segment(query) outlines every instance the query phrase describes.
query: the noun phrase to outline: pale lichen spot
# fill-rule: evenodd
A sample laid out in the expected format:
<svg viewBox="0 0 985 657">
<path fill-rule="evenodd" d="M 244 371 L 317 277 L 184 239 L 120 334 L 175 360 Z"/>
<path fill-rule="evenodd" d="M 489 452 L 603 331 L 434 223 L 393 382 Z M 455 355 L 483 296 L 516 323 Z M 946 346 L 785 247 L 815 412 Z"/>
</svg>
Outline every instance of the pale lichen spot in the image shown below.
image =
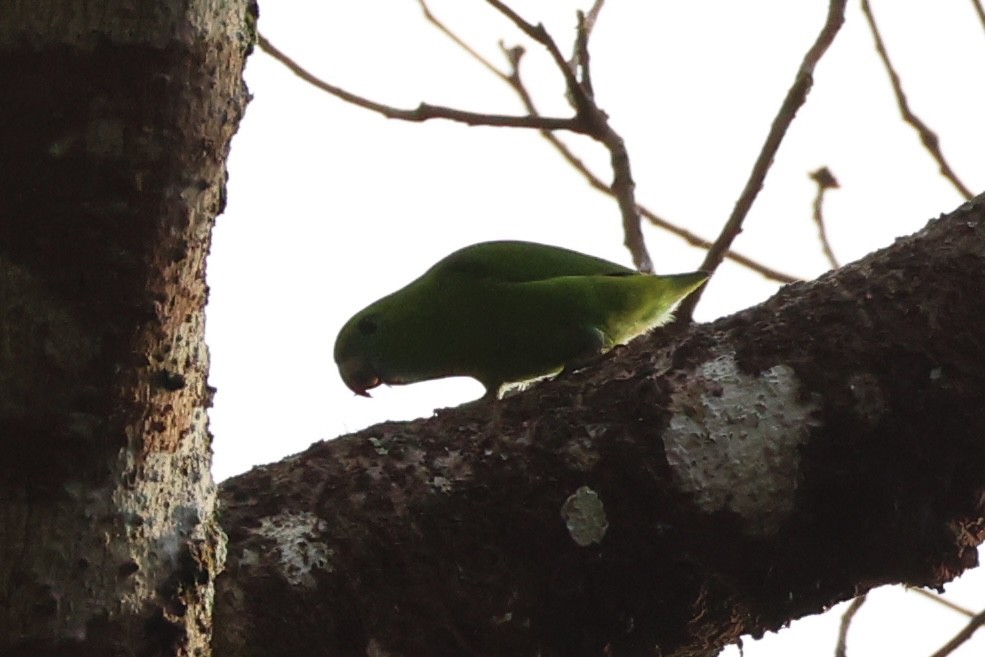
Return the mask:
<svg viewBox="0 0 985 657">
<path fill-rule="evenodd" d="M 378 454 L 382 456 L 386 455 L 389 452 L 383 441 L 376 437 L 372 436 L 368 438 L 368 440 Z"/>
<path fill-rule="evenodd" d="M 757 374 L 741 372 L 733 355 L 725 354 L 702 364 L 687 384 L 673 393 L 670 408 L 673 414 L 663 438 L 666 456 L 679 488 L 692 496 L 697 505 L 708 514 L 728 510 L 744 518 L 746 531 L 751 535 L 773 534 L 793 509 L 799 473 L 799 449 L 808 440 L 810 428 L 817 425 L 816 414 L 821 406 L 815 396 L 805 400 L 793 369 L 781 363 Z"/>
<path fill-rule="evenodd" d="M 456 449 L 448 449 L 445 454 L 435 457 L 433 461 L 433 467 L 438 470 L 450 480 L 457 481 L 463 481 L 471 478 L 473 474 L 472 464 L 467 455 L 460 450 Z"/>
<path fill-rule="evenodd" d="M 436 475 L 430 482 L 433 487 L 438 490 L 445 493 L 449 493 L 452 489 L 452 485 L 450 481 L 445 477 L 440 475 Z"/>
<path fill-rule="evenodd" d="M 379 642 L 375 639 L 370 639 L 366 648 L 366 657 L 391 657 L 391 653 L 385 650 Z"/>
<path fill-rule="evenodd" d="M 561 510 L 561 515 L 570 534 L 575 543 L 582 547 L 601 542 L 609 526 L 607 520 L 604 506 L 598 494 L 588 486 L 582 486 L 566 499 Z"/>
<path fill-rule="evenodd" d="M 250 567 L 260 565 L 260 560 L 259 553 L 255 550 L 247 548 L 242 551 L 239 562 L 239 566 L 244 567 Z"/>
<path fill-rule="evenodd" d="M 331 573 L 334 569 L 331 559 L 334 555 L 334 551 L 320 539 L 327 529 L 325 522 L 310 512 L 287 512 L 273 516 L 269 516 L 262 519 L 256 533 L 274 542 L 282 572 L 286 580 L 293 585 L 300 585 L 311 588 L 317 584 L 311 572 L 317 569 L 324 569 Z"/>
</svg>

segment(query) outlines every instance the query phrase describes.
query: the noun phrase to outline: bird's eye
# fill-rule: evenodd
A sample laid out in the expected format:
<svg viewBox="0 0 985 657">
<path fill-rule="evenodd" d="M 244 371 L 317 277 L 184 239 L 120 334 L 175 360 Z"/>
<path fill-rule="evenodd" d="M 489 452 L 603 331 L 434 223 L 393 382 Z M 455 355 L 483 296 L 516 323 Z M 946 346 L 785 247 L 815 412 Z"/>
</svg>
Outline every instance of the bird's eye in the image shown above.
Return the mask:
<svg viewBox="0 0 985 657">
<path fill-rule="evenodd" d="M 364 335 L 372 335 L 378 330 L 378 322 L 376 317 L 368 316 L 360 319 L 357 325 L 360 332 Z"/>
</svg>

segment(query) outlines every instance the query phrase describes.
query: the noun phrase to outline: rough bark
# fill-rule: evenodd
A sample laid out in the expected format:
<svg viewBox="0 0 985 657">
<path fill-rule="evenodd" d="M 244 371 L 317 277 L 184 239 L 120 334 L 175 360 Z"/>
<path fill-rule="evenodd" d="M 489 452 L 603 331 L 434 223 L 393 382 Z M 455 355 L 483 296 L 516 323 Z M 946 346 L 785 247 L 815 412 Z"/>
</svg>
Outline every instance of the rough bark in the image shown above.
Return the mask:
<svg viewBox="0 0 985 657">
<path fill-rule="evenodd" d="M 985 534 L 985 197 L 978 197 L 919 233 L 810 283 L 790 285 L 759 306 L 676 335 L 657 334 L 619 350 L 599 366 L 561 377 L 509 399 L 441 411 L 432 419 L 375 426 L 226 482 L 220 490 L 221 521 L 230 539 L 228 566 L 217 582 L 216 655 L 565 656 L 697 654 L 748 633 L 756 635 L 884 583 L 937 587 L 977 562 L 975 548 Z"/>
<path fill-rule="evenodd" d="M 4 0 L 0 12 L 0 436 L 0 655 L 183 655 L 208 651 L 213 583 L 225 547 L 214 516 L 215 489 L 209 471 L 207 352 L 203 343 L 204 265 L 213 218 L 221 210 L 228 145 L 247 100 L 240 72 L 253 34 L 250 2 L 83 0 Z"/>
</svg>

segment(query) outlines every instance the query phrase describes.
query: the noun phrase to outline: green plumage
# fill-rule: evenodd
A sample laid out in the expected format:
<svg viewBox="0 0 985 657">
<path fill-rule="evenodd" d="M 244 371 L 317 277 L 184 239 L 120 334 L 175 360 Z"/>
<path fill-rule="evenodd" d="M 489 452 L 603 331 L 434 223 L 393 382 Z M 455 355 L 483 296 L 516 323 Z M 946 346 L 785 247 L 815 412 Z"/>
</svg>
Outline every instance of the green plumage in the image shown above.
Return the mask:
<svg viewBox="0 0 985 657">
<path fill-rule="evenodd" d="M 352 317 L 342 328 L 336 342 L 334 356 L 346 385 L 360 396 L 381 383 L 400 384 L 453 376 L 471 376 L 486 386 L 488 396 L 496 395 L 504 384 L 530 380 L 576 364 L 667 321 L 675 305 L 708 278 L 703 272 L 661 276 L 647 275 L 601 259 L 557 247 L 518 241 L 500 241 L 476 244 L 452 253 L 405 287 L 373 303 Z"/>
</svg>

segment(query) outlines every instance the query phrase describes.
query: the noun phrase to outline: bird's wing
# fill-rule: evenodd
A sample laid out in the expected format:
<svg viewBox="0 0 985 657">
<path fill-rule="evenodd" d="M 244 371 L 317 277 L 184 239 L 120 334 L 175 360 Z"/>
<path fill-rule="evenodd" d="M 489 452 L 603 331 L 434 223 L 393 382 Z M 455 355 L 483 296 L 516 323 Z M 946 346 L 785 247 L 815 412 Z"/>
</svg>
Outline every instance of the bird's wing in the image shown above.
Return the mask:
<svg viewBox="0 0 985 657">
<path fill-rule="evenodd" d="M 622 276 L 639 273 L 634 270 L 602 259 L 558 247 L 523 241 L 495 241 L 475 244 L 456 251 L 434 265 L 428 273 L 442 277 L 449 275 L 513 283 L 537 281 L 566 276 L 579 276 L 602 275 Z"/>
</svg>

